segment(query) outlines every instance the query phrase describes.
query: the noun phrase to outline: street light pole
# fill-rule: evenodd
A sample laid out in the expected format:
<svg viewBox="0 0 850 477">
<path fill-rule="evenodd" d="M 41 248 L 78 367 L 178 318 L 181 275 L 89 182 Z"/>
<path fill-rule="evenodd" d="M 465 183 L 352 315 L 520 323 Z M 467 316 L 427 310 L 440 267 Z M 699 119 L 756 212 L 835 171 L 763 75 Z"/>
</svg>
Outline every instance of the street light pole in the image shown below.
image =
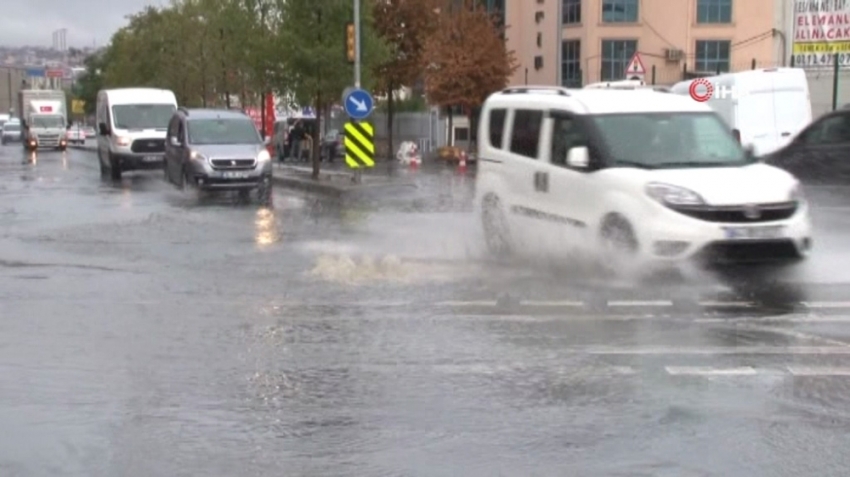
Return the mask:
<svg viewBox="0 0 850 477">
<path fill-rule="evenodd" d="M 355 88 L 361 88 L 361 35 L 360 12 L 360 0 L 353 0 L 354 4 L 353 11 L 353 17 L 355 33 L 355 52 L 354 75 L 354 84 Z"/>
</svg>

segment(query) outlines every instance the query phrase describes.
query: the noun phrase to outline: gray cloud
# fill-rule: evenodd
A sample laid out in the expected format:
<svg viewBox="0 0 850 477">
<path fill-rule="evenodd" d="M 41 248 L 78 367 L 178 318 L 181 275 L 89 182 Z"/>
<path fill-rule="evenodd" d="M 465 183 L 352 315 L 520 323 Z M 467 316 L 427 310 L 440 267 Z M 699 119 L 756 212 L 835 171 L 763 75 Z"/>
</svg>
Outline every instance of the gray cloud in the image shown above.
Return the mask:
<svg viewBox="0 0 850 477">
<path fill-rule="evenodd" d="M 67 29 L 66 42 L 69 47 L 91 46 L 95 41 L 99 46 L 106 44 L 113 33 L 127 23 L 126 16 L 140 11 L 148 5 L 159 6 L 168 2 L 157 0 L 0 0 L 0 45 L 15 46 L 31 45 L 48 47 L 52 45 L 52 32 L 63 28 Z"/>
</svg>

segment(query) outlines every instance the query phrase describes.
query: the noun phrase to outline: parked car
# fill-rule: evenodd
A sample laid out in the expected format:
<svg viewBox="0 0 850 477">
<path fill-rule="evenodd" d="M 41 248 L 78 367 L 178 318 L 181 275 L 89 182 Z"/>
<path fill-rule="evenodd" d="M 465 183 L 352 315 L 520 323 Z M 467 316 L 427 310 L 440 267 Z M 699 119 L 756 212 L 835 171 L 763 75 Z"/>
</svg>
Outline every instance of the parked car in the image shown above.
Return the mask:
<svg viewBox="0 0 850 477">
<path fill-rule="evenodd" d="M 805 128 L 784 147 L 765 157 L 765 162 L 785 170 L 795 175 L 805 184 L 830 185 L 850 185 L 850 114 L 850 109 L 841 109 L 823 115 Z"/>
<path fill-rule="evenodd" d="M 3 145 L 13 142 L 20 142 L 22 137 L 21 129 L 21 125 L 19 121 L 14 120 L 10 120 L 2 125 L 2 135 L 0 139 Z"/>
<path fill-rule="evenodd" d="M 167 180 L 182 189 L 188 187 L 204 191 L 238 191 L 246 197 L 251 191 L 256 191 L 260 203 L 267 203 L 271 200 L 272 184 L 272 164 L 270 154 L 266 147 L 268 141 L 264 141 L 251 118 L 242 112 L 232 110 L 194 109 L 179 108 L 174 114 L 169 124 L 166 140 L 165 165 L 165 176 Z"/>
<path fill-rule="evenodd" d="M 84 144 L 86 140 L 85 132 L 79 124 L 75 124 L 68 128 L 67 133 L 67 140 L 69 144 Z"/>
</svg>

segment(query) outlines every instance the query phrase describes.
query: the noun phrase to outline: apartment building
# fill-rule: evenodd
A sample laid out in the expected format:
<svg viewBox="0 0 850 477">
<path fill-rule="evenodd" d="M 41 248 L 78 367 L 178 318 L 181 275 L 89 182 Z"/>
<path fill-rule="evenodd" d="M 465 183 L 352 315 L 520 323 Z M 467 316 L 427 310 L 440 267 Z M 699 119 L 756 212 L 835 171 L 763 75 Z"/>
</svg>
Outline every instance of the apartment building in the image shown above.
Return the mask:
<svg viewBox="0 0 850 477">
<path fill-rule="evenodd" d="M 511 79 L 511 84 L 535 84 L 562 85 L 574 87 L 593 82 L 624 79 L 626 68 L 635 52 L 639 53 L 646 70 L 645 80 L 662 84 L 671 84 L 686 78 L 689 72 L 712 73 L 751 69 L 753 64 L 761 67 L 782 65 L 787 50 L 783 9 L 787 0 L 502 0 L 505 15 L 508 48 L 515 51 L 521 65 Z"/>
</svg>

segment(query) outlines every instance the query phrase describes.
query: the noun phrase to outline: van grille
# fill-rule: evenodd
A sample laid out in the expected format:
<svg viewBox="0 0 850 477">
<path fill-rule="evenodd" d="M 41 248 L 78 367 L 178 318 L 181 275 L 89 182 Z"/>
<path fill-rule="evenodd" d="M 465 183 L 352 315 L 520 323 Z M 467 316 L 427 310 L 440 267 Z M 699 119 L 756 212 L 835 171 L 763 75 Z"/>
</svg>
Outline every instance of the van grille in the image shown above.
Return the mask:
<svg viewBox="0 0 850 477">
<path fill-rule="evenodd" d="M 60 135 L 37 135 L 37 141 L 39 147 L 59 147 L 60 143 Z"/>
<path fill-rule="evenodd" d="M 165 139 L 151 138 L 149 139 L 135 139 L 131 145 L 131 151 L 134 153 L 165 153 Z"/>
<path fill-rule="evenodd" d="M 732 206 L 678 206 L 670 207 L 675 211 L 693 218 L 709 222 L 726 223 L 755 223 L 776 221 L 788 219 L 794 215 L 798 208 L 798 202 L 781 202 L 783 203 L 760 204 Z"/>
<path fill-rule="evenodd" d="M 244 169 L 252 169 L 255 167 L 256 163 L 255 159 L 231 159 L 217 158 L 215 159 L 211 159 L 211 164 L 214 169 L 225 169 L 229 170 Z"/>
</svg>

